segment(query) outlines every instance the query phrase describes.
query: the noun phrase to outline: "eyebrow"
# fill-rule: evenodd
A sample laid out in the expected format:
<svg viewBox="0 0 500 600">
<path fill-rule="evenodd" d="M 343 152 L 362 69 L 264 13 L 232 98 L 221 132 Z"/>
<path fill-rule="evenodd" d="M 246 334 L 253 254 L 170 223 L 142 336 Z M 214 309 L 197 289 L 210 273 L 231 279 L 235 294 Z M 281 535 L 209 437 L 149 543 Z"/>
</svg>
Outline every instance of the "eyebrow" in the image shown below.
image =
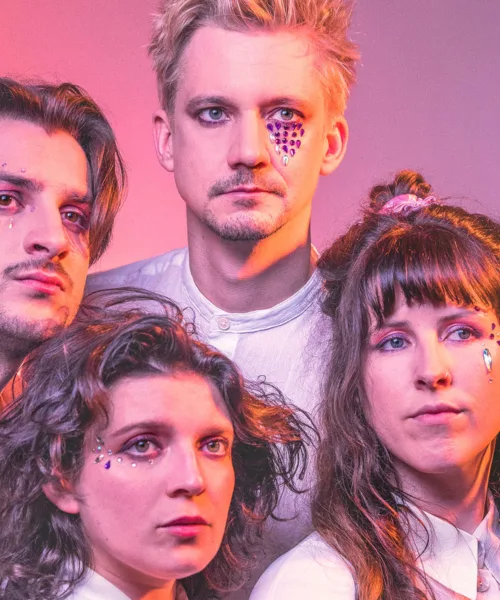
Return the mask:
<svg viewBox="0 0 500 600">
<path fill-rule="evenodd" d="M 481 315 L 476 311 L 468 309 L 463 309 L 447 315 L 445 315 L 438 320 L 438 324 L 444 323 L 450 321 L 468 316 L 477 316 L 481 317 Z M 400 321 L 390 321 L 384 322 L 380 328 L 372 331 L 374 333 L 383 329 L 396 328 L 404 328 L 411 327 L 409 320 L 402 320 Z"/>
<path fill-rule="evenodd" d="M 132 423 L 108 434 L 112 437 L 117 437 L 131 432 L 135 430 L 152 430 L 170 433 L 174 428 L 168 423 L 162 420 L 148 420 Z M 214 423 L 214 425 L 207 429 L 207 436 L 210 435 L 232 434 L 232 430 L 226 425 L 222 423 Z"/>
<path fill-rule="evenodd" d="M 39 193 L 43 191 L 44 185 L 37 180 L 12 174 L 11 173 L 1 172 L 0 175 L 0 182 L 5 182 L 33 193 Z M 66 193 L 66 200 L 72 202 L 91 205 L 92 201 L 90 191 L 85 194 L 72 190 L 71 190 Z"/>
<path fill-rule="evenodd" d="M 233 109 L 238 109 L 237 105 L 227 97 L 215 95 L 197 95 L 190 99 L 186 105 L 186 109 L 189 113 L 193 113 L 200 109 L 205 107 L 208 105 L 214 105 L 221 106 Z M 307 106 L 307 101 L 302 99 L 289 97 L 290 96 L 276 96 L 265 100 L 261 106 L 264 107 L 277 106 L 301 108 L 303 109 Z"/>
</svg>

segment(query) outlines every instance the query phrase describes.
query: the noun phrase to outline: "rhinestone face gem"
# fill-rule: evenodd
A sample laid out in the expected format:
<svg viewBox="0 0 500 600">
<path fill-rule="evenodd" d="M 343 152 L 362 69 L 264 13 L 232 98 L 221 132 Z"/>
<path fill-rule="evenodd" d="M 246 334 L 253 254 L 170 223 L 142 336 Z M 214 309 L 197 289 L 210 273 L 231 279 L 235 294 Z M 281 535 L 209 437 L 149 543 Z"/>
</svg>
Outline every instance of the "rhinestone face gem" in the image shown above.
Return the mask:
<svg viewBox="0 0 500 600">
<path fill-rule="evenodd" d="M 101 454 L 95 458 L 94 463 L 99 463 L 104 459 L 104 455 L 102 454 Z"/>
<path fill-rule="evenodd" d="M 131 465 L 134 469 L 137 465 L 137 463 L 132 463 Z"/>
<path fill-rule="evenodd" d="M 123 459 L 122 457 L 118 457 L 117 460 L 118 463 L 120 463 L 124 460 Z"/>
<path fill-rule="evenodd" d="M 105 469 L 109 469 L 111 465 L 111 461 L 109 460 L 105 463 L 104 467 Z"/>
<path fill-rule="evenodd" d="M 492 370 L 492 358 L 490 353 L 488 349 L 486 347 L 483 351 L 483 358 L 486 368 L 486 369 L 489 374 Z"/>
<path fill-rule="evenodd" d="M 285 122 L 276 120 L 271 123 L 266 124 L 267 131 L 270 131 L 269 138 L 274 147 L 276 154 L 281 157 L 282 164 L 287 166 L 291 157 L 295 156 L 296 152 L 301 147 L 301 142 L 298 136 L 302 137 L 305 133 L 302 122 L 297 123 L 291 122 Z"/>
</svg>

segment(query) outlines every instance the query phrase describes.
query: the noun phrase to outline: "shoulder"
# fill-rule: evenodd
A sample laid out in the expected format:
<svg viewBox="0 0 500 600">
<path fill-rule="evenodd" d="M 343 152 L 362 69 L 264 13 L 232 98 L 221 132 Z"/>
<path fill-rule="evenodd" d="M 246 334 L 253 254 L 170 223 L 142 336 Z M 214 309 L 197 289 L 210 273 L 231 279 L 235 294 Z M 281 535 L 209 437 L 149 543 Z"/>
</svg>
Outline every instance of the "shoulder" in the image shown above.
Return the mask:
<svg viewBox="0 0 500 600">
<path fill-rule="evenodd" d="M 265 572 L 259 580 L 251 595 L 250 600 L 302 600 L 308 596 L 317 600 L 333 598 L 337 600 L 355 600 L 356 595 L 354 580 L 347 564 L 317 533 L 313 533 L 294 548 L 275 561 Z"/>
<path fill-rule="evenodd" d="M 102 289 L 129 286 L 141 287 L 155 291 L 161 291 L 165 286 L 167 281 L 180 277 L 180 273 L 188 254 L 188 248 L 180 248 L 160 255 L 108 270 L 90 274 L 87 279 L 86 294 Z"/>
</svg>

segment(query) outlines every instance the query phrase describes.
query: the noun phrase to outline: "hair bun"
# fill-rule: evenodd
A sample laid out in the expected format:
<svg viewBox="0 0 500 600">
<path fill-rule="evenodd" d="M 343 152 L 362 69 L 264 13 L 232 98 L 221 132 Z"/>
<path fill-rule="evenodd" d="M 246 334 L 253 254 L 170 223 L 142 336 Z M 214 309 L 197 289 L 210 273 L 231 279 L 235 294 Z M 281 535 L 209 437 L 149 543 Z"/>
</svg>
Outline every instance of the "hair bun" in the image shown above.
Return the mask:
<svg viewBox="0 0 500 600">
<path fill-rule="evenodd" d="M 369 208 L 373 211 L 379 213 L 387 203 L 397 196 L 409 194 L 417 196 L 419 198 L 426 198 L 430 194 L 432 187 L 424 178 L 420 173 L 409 170 L 403 170 L 397 173 L 393 181 L 387 184 L 378 184 L 372 188 L 369 195 L 370 199 Z"/>
</svg>

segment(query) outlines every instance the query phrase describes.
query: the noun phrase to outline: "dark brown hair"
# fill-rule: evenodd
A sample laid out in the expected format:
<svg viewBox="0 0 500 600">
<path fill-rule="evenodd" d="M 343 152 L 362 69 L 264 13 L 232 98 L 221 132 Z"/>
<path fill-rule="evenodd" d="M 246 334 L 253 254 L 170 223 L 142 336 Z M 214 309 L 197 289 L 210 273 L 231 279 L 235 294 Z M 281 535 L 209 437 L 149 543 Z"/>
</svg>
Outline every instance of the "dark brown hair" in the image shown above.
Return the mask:
<svg viewBox="0 0 500 600">
<path fill-rule="evenodd" d="M 23 83 L 7 78 L 0 78 L 0 118 L 7 118 L 28 121 L 40 126 L 49 134 L 58 131 L 68 132 L 79 144 L 85 153 L 89 165 L 92 206 L 90 225 L 90 263 L 94 263 L 104 252 L 110 241 L 114 219 L 120 206 L 126 179 L 124 167 L 111 126 L 100 109 L 82 88 L 70 83 L 55 85 L 43 83 Z"/>
<path fill-rule="evenodd" d="M 356 583 L 359 600 L 423 600 L 432 595 L 424 576 L 416 569 L 416 560 L 406 539 L 402 522 L 406 509 L 397 499 L 410 500 L 401 489 L 391 456 L 379 440 L 371 424 L 364 384 L 365 359 L 371 318 L 375 318 L 380 326 L 395 309 L 397 295 L 401 293 L 408 304 L 429 302 L 436 307 L 449 302 L 469 306 L 478 304 L 493 309 L 500 318 L 500 225 L 484 215 L 472 214 L 457 206 L 433 202 L 411 211 L 380 213 L 381 208 L 394 197 L 408 193 L 424 199 L 432 190 L 419 173 L 402 170 L 391 184 L 376 186 L 370 194 L 371 203 L 362 220 L 354 225 L 321 256 L 319 266 L 325 279 L 324 311 L 332 318 L 332 352 L 320 417 L 322 436 L 318 457 L 318 484 L 313 502 L 313 524 L 320 534 L 351 566 Z"/>
<path fill-rule="evenodd" d="M 294 476 L 303 477 L 307 449 L 301 437 L 308 437 L 308 426 L 273 387 L 246 383 L 233 363 L 221 353 L 196 340 L 184 326 L 180 310 L 163 297 L 149 292 L 127 288 L 110 292 L 97 292 L 88 297 L 73 323 L 60 334 L 35 351 L 23 369 L 26 389 L 0 418 L 0 573 L 5 596 L 11 600 L 58 600 L 65 597 L 82 579 L 86 565 L 92 567 L 92 557 L 79 516 L 64 513 L 48 500 L 42 490 L 43 484 L 77 481 L 82 468 L 84 439 L 89 430 L 106 422 L 108 413 L 108 388 L 126 375 L 183 371 L 193 372 L 210 380 L 220 392 L 232 419 L 235 435 L 232 455 L 236 481 L 222 546 L 212 562 L 199 574 L 182 580 L 190 599 L 205 598 L 240 585 L 254 560 L 254 544 L 259 538 L 264 520 L 273 515 L 283 483 L 295 491 Z"/>
</svg>

